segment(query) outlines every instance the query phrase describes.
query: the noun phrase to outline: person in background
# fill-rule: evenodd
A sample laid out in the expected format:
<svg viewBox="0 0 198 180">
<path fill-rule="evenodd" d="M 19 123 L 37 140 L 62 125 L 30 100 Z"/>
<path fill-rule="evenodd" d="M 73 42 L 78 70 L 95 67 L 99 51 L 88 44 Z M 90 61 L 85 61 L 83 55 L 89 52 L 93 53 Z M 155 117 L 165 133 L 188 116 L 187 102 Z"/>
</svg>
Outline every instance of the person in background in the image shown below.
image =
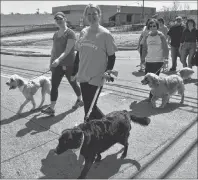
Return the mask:
<svg viewBox="0 0 198 180">
<path fill-rule="evenodd" d="M 45 109 L 41 110 L 41 112 L 50 115 L 54 115 L 55 111 L 54 109 L 55 107 L 58 96 L 58 88 L 63 77 L 65 75 L 68 81 L 72 87 L 77 97 L 77 99 L 73 107 L 71 108 L 78 108 L 78 107 L 83 105 L 80 88 L 76 81 L 70 81 L 73 70 L 74 63 L 75 57 L 75 50 L 74 52 L 75 47 L 76 37 L 74 31 L 67 27 L 65 14 L 61 12 L 57 12 L 54 16 L 55 24 L 59 27 L 58 31 L 54 33 L 53 38 L 53 45 L 51 53 L 50 66 L 50 68 L 52 72 L 52 76 L 51 81 L 52 81 L 51 96 L 51 104 Z"/>
<path fill-rule="evenodd" d="M 148 28 L 146 27 L 148 27 L 148 23 L 150 19 L 147 19 L 146 24 L 143 29 L 138 42 L 138 48 L 137 48 L 140 54 L 140 67 L 139 72 L 144 72 L 145 66 L 145 56 L 144 58 L 143 54 L 146 54 L 142 52 L 145 51 L 144 41 L 149 32 Z"/>
<path fill-rule="evenodd" d="M 144 53 L 146 63 L 145 70 L 145 74 L 150 73 L 154 73 L 158 75 L 160 74 L 161 69 L 163 66 L 165 59 L 168 59 L 169 53 L 168 45 L 165 37 L 164 34 L 157 30 L 159 29 L 159 24 L 157 20 L 155 19 L 151 19 L 148 23 L 148 30 L 150 30 L 150 31 L 147 37 L 145 38 L 144 45 L 146 48 L 145 55 Z M 150 91 L 149 98 L 144 101 L 146 101 L 150 102 L 152 97 L 152 95 Z"/>
<path fill-rule="evenodd" d="M 198 36 L 197 32 L 196 25 L 195 21 L 192 19 L 187 19 L 186 23 L 186 27 L 183 32 L 182 34 L 180 46 L 181 57 L 181 61 L 183 65 L 183 67 L 187 67 L 192 68 L 192 59 L 196 51 L 196 42 L 198 42 Z M 188 63 L 187 65 L 186 59 L 188 55 Z"/>
<path fill-rule="evenodd" d="M 168 38 L 168 34 L 167 36 L 168 30 L 167 26 L 166 26 L 163 18 L 159 18 L 158 20 L 159 24 L 159 31 L 161 31 L 165 36 L 167 40 Z"/>
<path fill-rule="evenodd" d="M 100 25 L 101 11 L 98 5 L 89 4 L 85 8 L 84 12 L 84 16 L 90 26 L 84 28 L 81 32 L 78 40 L 76 44 L 76 48 L 77 52 L 73 74 L 73 79 L 77 79 L 80 84 L 84 106 L 85 116 L 84 121 L 86 122 L 92 119 L 101 119 L 104 115 L 101 110 L 97 106 L 97 101 L 103 86 L 103 80 L 104 76 L 108 76 L 108 73 L 113 69 L 115 62 L 115 53 L 117 50 L 114 39 L 111 34 L 107 29 Z M 86 117 L 98 87 L 101 89 L 98 94 L 94 105 L 90 115 L 87 120 Z"/>
<path fill-rule="evenodd" d="M 180 57 L 179 46 L 180 48 L 180 42 L 182 35 L 182 33 L 185 27 L 182 24 L 182 19 L 179 15 L 177 18 L 176 16 L 176 23 L 171 27 L 170 28 L 167 34 L 168 36 L 168 44 L 170 44 L 171 48 L 172 67 L 171 67 L 169 71 L 176 71 L 177 63 L 177 57 Z"/>
</svg>

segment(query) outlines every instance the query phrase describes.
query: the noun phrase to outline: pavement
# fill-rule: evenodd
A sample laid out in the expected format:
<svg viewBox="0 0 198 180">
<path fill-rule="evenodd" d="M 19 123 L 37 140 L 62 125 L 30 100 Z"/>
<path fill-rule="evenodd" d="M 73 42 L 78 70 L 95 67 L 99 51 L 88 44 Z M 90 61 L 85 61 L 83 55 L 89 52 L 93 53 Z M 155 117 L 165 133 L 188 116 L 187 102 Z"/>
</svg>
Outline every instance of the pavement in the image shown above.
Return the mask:
<svg viewBox="0 0 198 180">
<path fill-rule="evenodd" d="M 102 160 L 99 164 L 95 163 L 91 168 L 87 176 L 88 179 L 119 179 L 123 178 L 144 179 L 156 179 L 160 178 L 175 179 L 197 179 L 197 91 L 197 67 L 193 67 L 195 72 L 191 81 L 185 85 L 186 89 L 185 94 L 185 101 L 183 105 L 179 104 L 180 97 L 176 95 L 171 98 L 170 103 L 163 109 L 152 109 L 151 104 L 143 101 L 149 95 L 149 88 L 139 83 L 145 74 L 138 72 L 139 56 L 138 51 L 119 51 L 115 54 L 117 58 L 114 69 L 119 71 L 119 74 L 113 83 L 106 83 L 99 99 L 98 105 L 105 114 L 117 110 L 127 110 L 131 111 L 138 116 L 147 116 L 151 118 L 151 122 L 148 127 L 143 127 L 137 124 L 132 123 L 132 128 L 129 140 L 129 148 L 127 156 L 124 160 L 120 159 L 122 147 L 118 143 L 102 154 Z M 48 117 L 37 110 L 33 112 L 28 112 L 31 108 L 31 103 L 25 107 L 22 116 L 16 115 L 17 110 L 24 100 L 23 96 L 18 90 L 8 91 L 8 87 L 5 84 L 10 75 L 16 73 L 27 78 L 32 78 L 36 76 L 48 66 L 49 57 L 25 57 L 9 55 L 1 55 L 1 178 L 6 179 L 74 179 L 78 177 L 83 167 L 83 158 L 77 159 L 77 154 L 79 150 L 68 151 L 58 156 L 52 153 L 58 142 L 58 138 L 62 131 L 67 128 L 71 128 L 83 121 L 84 112 L 82 107 L 74 111 L 71 108 L 76 99 L 73 91 L 67 81 L 64 79 L 61 84 L 59 90 L 59 97 L 56 106 L 56 113 L 55 117 Z M 35 67 L 33 63 L 42 64 L 38 71 L 29 71 Z M 36 105 L 40 103 L 40 92 L 38 91 L 35 96 Z M 47 96 L 45 106 L 50 103 Z M 182 65 L 178 62 L 178 69 Z M 165 76 L 168 74 L 162 73 L 161 76 Z"/>
</svg>

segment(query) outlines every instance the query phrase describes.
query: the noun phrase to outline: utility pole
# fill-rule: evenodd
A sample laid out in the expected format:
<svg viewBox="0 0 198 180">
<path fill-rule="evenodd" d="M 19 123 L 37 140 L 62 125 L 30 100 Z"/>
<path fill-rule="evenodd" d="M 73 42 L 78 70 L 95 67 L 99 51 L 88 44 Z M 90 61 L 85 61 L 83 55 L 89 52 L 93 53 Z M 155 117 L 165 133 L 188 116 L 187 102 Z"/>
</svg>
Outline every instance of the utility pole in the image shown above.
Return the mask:
<svg viewBox="0 0 198 180">
<path fill-rule="evenodd" d="M 142 20 L 144 23 L 144 0 L 143 0 L 142 13 Z"/>
</svg>

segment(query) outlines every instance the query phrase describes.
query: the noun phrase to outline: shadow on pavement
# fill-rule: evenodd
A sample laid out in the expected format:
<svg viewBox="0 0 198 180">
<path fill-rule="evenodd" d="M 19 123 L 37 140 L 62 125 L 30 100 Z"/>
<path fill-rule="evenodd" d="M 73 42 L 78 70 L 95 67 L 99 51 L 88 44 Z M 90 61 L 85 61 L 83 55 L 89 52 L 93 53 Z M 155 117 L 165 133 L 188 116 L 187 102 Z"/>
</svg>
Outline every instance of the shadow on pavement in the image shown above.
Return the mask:
<svg viewBox="0 0 198 180">
<path fill-rule="evenodd" d="M 198 79 L 186 79 L 188 80 L 184 80 L 184 84 L 189 84 L 194 83 L 196 85 L 198 83 Z"/>
<path fill-rule="evenodd" d="M 16 136 L 19 137 L 21 137 L 32 131 L 34 132 L 30 133 L 33 135 L 37 133 L 43 132 L 49 130 L 52 125 L 57 123 L 62 120 L 69 114 L 75 111 L 77 109 L 71 109 L 63 113 L 59 114 L 56 116 L 47 116 L 37 117 L 43 113 L 41 113 L 37 114 L 32 117 L 25 125 L 26 125 L 26 127 L 17 132 Z"/>
<path fill-rule="evenodd" d="M 3 125 L 11 123 L 19 119 L 28 117 L 28 116 L 32 114 L 40 111 L 42 109 L 38 108 L 40 109 L 36 109 L 32 111 L 28 111 L 23 113 L 19 115 L 20 114 L 15 114 L 15 115 L 7 119 L 3 119 L 0 121 L 0 125 Z M 48 106 L 46 105 L 44 106 L 42 107 L 44 108 Z"/>
<path fill-rule="evenodd" d="M 153 108 L 151 104 L 152 103 L 146 102 L 144 100 L 142 101 L 141 101 L 137 103 L 137 101 L 135 101 L 130 104 L 130 109 L 131 109 L 133 113 L 138 114 L 142 115 L 140 116 L 145 116 L 147 117 L 153 115 L 161 114 L 165 113 L 169 113 L 169 112 L 173 111 L 178 108 L 181 107 L 188 106 L 183 104 L 177 103 L 171 103 L 167 104 L 164 108 Z"/>
<path fill-rule="evenodd" d="M 77 178 L 80 174 L 82 170 L 84 165 L 83 166 L 84 159 L 81 155 L 78 161 L 75 153 L 70 150 L 67 151 L 61 155 L 55 155 L 52 150 L 50 150 L 46 158 L 41 160 L 42 164 L 41 171 L 45 176 L 44 176 L 39 179 L 50 179 L 54 178 L 59 179 L 65 178 L 63 179 L 73 179 Z M 104 159 L 102 159 L 100 163 L 94 163 L 91 168 L 87 175 L 86 179 L 107 179 L 116 174 L 119 170 L 122 164 L 126 164 L 128 163 L 133 165 L 136 166 L 137 170 L 140 170 L 141 166 L 140 165 L 137 161 L 129 159 L 121 159 L 117 157 L 117 154 L 121 152 L 123 149 L 120 150 L 120 151 L 114 154 L 106 156 Z"/>
<path fill-rule="evenodd" d="M 131 75 L 137 76 L 135 77 L 140 77 L 145 75 L 145 72 L 141 72 L 135 71 L 131 73 L 133 74 Z"/>
</svg>

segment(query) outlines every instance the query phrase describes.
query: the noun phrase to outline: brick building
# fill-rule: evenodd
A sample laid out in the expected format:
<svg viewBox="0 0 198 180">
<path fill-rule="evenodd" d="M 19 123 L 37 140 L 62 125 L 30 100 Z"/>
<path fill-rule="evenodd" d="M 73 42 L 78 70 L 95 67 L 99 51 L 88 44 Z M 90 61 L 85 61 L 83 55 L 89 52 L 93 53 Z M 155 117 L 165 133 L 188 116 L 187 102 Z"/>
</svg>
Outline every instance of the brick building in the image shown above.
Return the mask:
<svg viewBox="0 0 198 180">
<path fill-rule="evenodd" d="M 128 24 L 133 24 L 140 23 L 142 20 L 142 7 L 130 6 L 126 6 L 108 5 L 99 5 L 100 8 L 102 13 L 101 22 L 102 25 L 107 25 L 111 22 L 112 22 L 117 25 Z M 61 11 L 66 14 L 66 16 L 70 24 L 74 26 L 78 26 L 80 25 L 82 26 L 87 25 L 83 17 L 83 13 L 86 6 L 87 5 L 70 5 L 66 6 L 52 7 L 52 14 L 54 14 L 59 11 Z M 149 17 L 150 17 L 156 13 L 156 8 L 146 7 L 144 9 L 145 19 Z"/>
</svg>

